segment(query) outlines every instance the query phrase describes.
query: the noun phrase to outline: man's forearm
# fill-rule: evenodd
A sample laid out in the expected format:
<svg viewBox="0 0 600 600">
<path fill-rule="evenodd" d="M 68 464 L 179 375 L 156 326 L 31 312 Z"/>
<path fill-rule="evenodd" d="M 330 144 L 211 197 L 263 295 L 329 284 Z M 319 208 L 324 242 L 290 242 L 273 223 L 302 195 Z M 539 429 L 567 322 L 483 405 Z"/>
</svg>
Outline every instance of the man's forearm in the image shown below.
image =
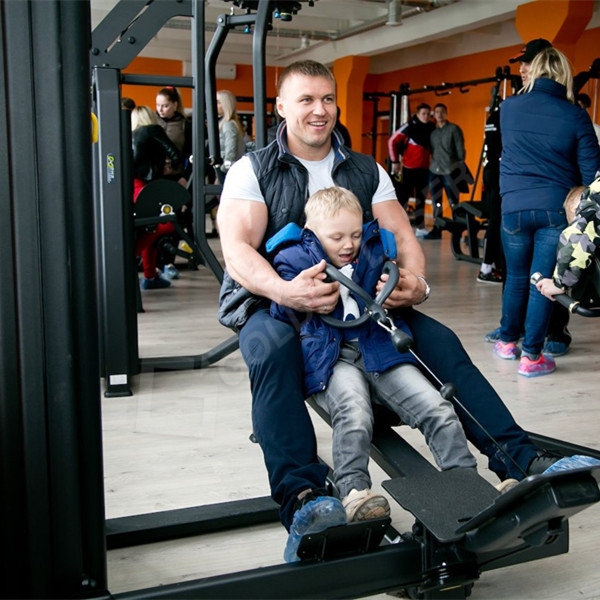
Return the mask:
<svg viewBox="0 0 600 600">
<path fill-rule="evenodd" d="M 267 260 L 248 244 L 237 244 L 231 250 L 228 255 L 224 256 L 227 270 L 231 277 L 249 291 L 256 295 L 265 297 L 281 304 L 281 279 Z"/>
</svg>

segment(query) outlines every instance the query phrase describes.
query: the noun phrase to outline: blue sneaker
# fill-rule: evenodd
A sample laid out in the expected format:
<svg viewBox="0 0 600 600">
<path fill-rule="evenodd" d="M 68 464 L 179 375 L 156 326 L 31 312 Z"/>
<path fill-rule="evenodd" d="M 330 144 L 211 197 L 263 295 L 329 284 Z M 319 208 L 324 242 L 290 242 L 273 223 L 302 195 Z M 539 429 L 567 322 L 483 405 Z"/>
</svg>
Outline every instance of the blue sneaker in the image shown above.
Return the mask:
<svg viewBox="0 0 600 600">
<path fill-rule="evenodd" d="M 551 473 L 592 466 L 600 466 L 600 460 L 595 458 L 583 455 L 575 455 L 570 457 L 563 457 L 555 462 L 543 472 L 544 474 Z"/>
<path fill-rule="evenodd" d="M 491 343 L 495 343 L 500 340 L 500 327 L 499 327 L 485 335 L 484 340 L 487 342 Z"/>
<path fill-rule="evenodd" d="M 171 286 L 171 282 L 161 277 L 158 276 L 152 279 L 142 278 L 140 282 L 140 286 L 142 290 L 159 289 L 163 289 L 167 288 Z"/>
<path fill-rule="evenodd" d="M 306 534 L 319 532 L 331 527 L 347 524 L 346 510 L 339 499 L 329 496 L 320 496 L 315 499 L 311 500 L 306 503 L 294 513 L 293 520 L 284 553 L 284 560 L 289 563 L 299 561 L 297 553 L 301 538 Z"/>
<path fill-rule="evenodd" d="M 564 342 L 547 339 L 547 340 L 542 350 L 542 353 L 552 357 L 559 357 L 567 354 L 570 348 L 569 344 Z"/>
<path fill-rule="evenodd" d="M 180 275 L 178 270 L 174 265 L 170 264 L 169 265 L 165 265 L 163 269 L 163 276 L 168 279 L 171 280 L 175 279 L 179 279 Z"/>
</svg>

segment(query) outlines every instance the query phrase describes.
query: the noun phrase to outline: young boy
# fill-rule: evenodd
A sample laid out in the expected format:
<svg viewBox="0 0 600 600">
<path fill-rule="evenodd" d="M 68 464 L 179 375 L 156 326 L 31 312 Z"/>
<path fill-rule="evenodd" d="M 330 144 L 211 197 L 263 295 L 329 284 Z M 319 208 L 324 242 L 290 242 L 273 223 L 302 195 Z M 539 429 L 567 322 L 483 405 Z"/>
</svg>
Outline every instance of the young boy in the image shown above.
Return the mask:
<svg viewBox="0 0 600 600">
<path fill-rule="evenodd" d="M 579 186 L 571 189 L 564 203 L 568 225 L 561 234 L 557 250 L 557 262 L 552 279 L 546 278 L 539 281 L 536 285 L 537 289 L 545 296 L 552 300 L 555 295 L 565 293 L 565 290 L 571 288 L 577 284 L 583 271 L 588 267 L 594 254 L 600 243 L 600 176 L 587 187 Z"/>
<path fill-rule="evenodd" d="M 368 465 L 373 426 L 372 403 L 381 404 L 396 413 L 404 423 L 422 432 L 438 466 L 443 469 L 476 467 L 476 460 L 468 449 L 465 434 L 450 402 L 443 399 L 418 368 L 413 354 L 397 352 L 388 333 L 371 319 L 357 328 L 335 328 L 325 323 L 315 314 L 299 313 L 272 302 L 271 313 L 275 318 L 298 324 L 304 358 L 304 397 L 312 396 L 331 417 L 333 433 L 332 446 L 334 477 L 349 522 L 387 516 L 390 510 L 387 498 L 372 493 Z M 345 188 L 333 187 L 320 190 L 310 197 L 305 205 L 306 224 L 304 229 L 290 223 L 268 241 L 267 251 L 276 252 L 273 265 L 282 278 L 290 281 L 303 270 L 326 259 L 373 297 L 385 261 L 396 257 L 395 239 L 391 233 L 379 228 L 376 220 L 363 225 L 363 213 L 357 197 Z M 365 308 L 363 302 L 342 285 L 340 289 L 340 301 L 330 316 L 343 320 L 358 318 Z M 408 328 L 400 319 L 394 318 L 395 325 L 410 335 Z"/>
</svg>

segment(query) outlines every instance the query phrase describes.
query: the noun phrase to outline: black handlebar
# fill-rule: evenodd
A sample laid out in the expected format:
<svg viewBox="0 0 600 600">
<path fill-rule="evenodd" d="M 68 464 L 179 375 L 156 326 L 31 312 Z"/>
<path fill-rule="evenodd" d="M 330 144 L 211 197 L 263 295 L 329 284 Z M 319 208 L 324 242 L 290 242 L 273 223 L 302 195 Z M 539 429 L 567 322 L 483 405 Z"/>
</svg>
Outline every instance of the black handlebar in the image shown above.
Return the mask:
<svg viewBox="0 0 600 600">
<path fill-rule="evenodd" d="M 564 294 L 558 294 L 553 296 L 555 300 L 568 309 L 569 313 L 587 317 L 600 317 L 600 311 L 589 309 L 582 306 L 579 301 L 572 299 L 568 294 L 562 293 Z M 543 277 L 542 273 L 536 272 L 530 276 L 530 283 L 535 286 Z"/>
<path fill-rule="evenodd" d="M 320 315 L 320 317 L 325 323 L 338 328 L 351 328 L 360 326 L 370 318 L 380 321 L 385 321 L 388 315 L 382 305 L 389 296 L 396 286 L 399 280 L 399 273 L 397 265 L 391 261 L 387 261 L 383 266 L 382 274 L 387 274 L 388 278 L 379 294 L 373 299 L 359 286 L 352 280 L 343 274 L 335 267 L 329 263 L 326 265 L 325 272 L 330 280 L 336 281 L 343 285 L 365 302 L 366 310 L 358 319 L 354 319 L 347 321 L 343 321 L 327 315 Z"/>
</svg>

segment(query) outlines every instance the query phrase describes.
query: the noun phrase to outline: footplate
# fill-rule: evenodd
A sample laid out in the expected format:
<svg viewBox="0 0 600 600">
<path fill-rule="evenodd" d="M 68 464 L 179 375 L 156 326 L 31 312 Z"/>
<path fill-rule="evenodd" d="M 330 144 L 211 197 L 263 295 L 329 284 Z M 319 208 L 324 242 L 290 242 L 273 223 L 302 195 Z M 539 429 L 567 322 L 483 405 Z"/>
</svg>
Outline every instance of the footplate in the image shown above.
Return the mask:
<svg viewBox="0 0 600 600">
<path fill-rule="evenodd" d="M 460 539 L 464 534 L 456 532 L 461 525 L 470 520 L 491 504 L 500 495 L 492 485 L 477 474 L 474 469 L 464 469 L 458 468 L 445 471 L 424 470 L 417 476 L 395 478 L 382 483 L 385 490 L 406 510 L 412 513 L 439 542 L 451 542 Z"/>
<path fill-rule="evenodd" d="M 314 559 L 323 561 L 350 555 L 369 552 L 379 546 L 391 522 L 389 517 L 382 518 L 331 527 L 320 532 L 305 535 L 301 538 L 297 554 L 301 560 L 307 560 Z"/>
</svg>

